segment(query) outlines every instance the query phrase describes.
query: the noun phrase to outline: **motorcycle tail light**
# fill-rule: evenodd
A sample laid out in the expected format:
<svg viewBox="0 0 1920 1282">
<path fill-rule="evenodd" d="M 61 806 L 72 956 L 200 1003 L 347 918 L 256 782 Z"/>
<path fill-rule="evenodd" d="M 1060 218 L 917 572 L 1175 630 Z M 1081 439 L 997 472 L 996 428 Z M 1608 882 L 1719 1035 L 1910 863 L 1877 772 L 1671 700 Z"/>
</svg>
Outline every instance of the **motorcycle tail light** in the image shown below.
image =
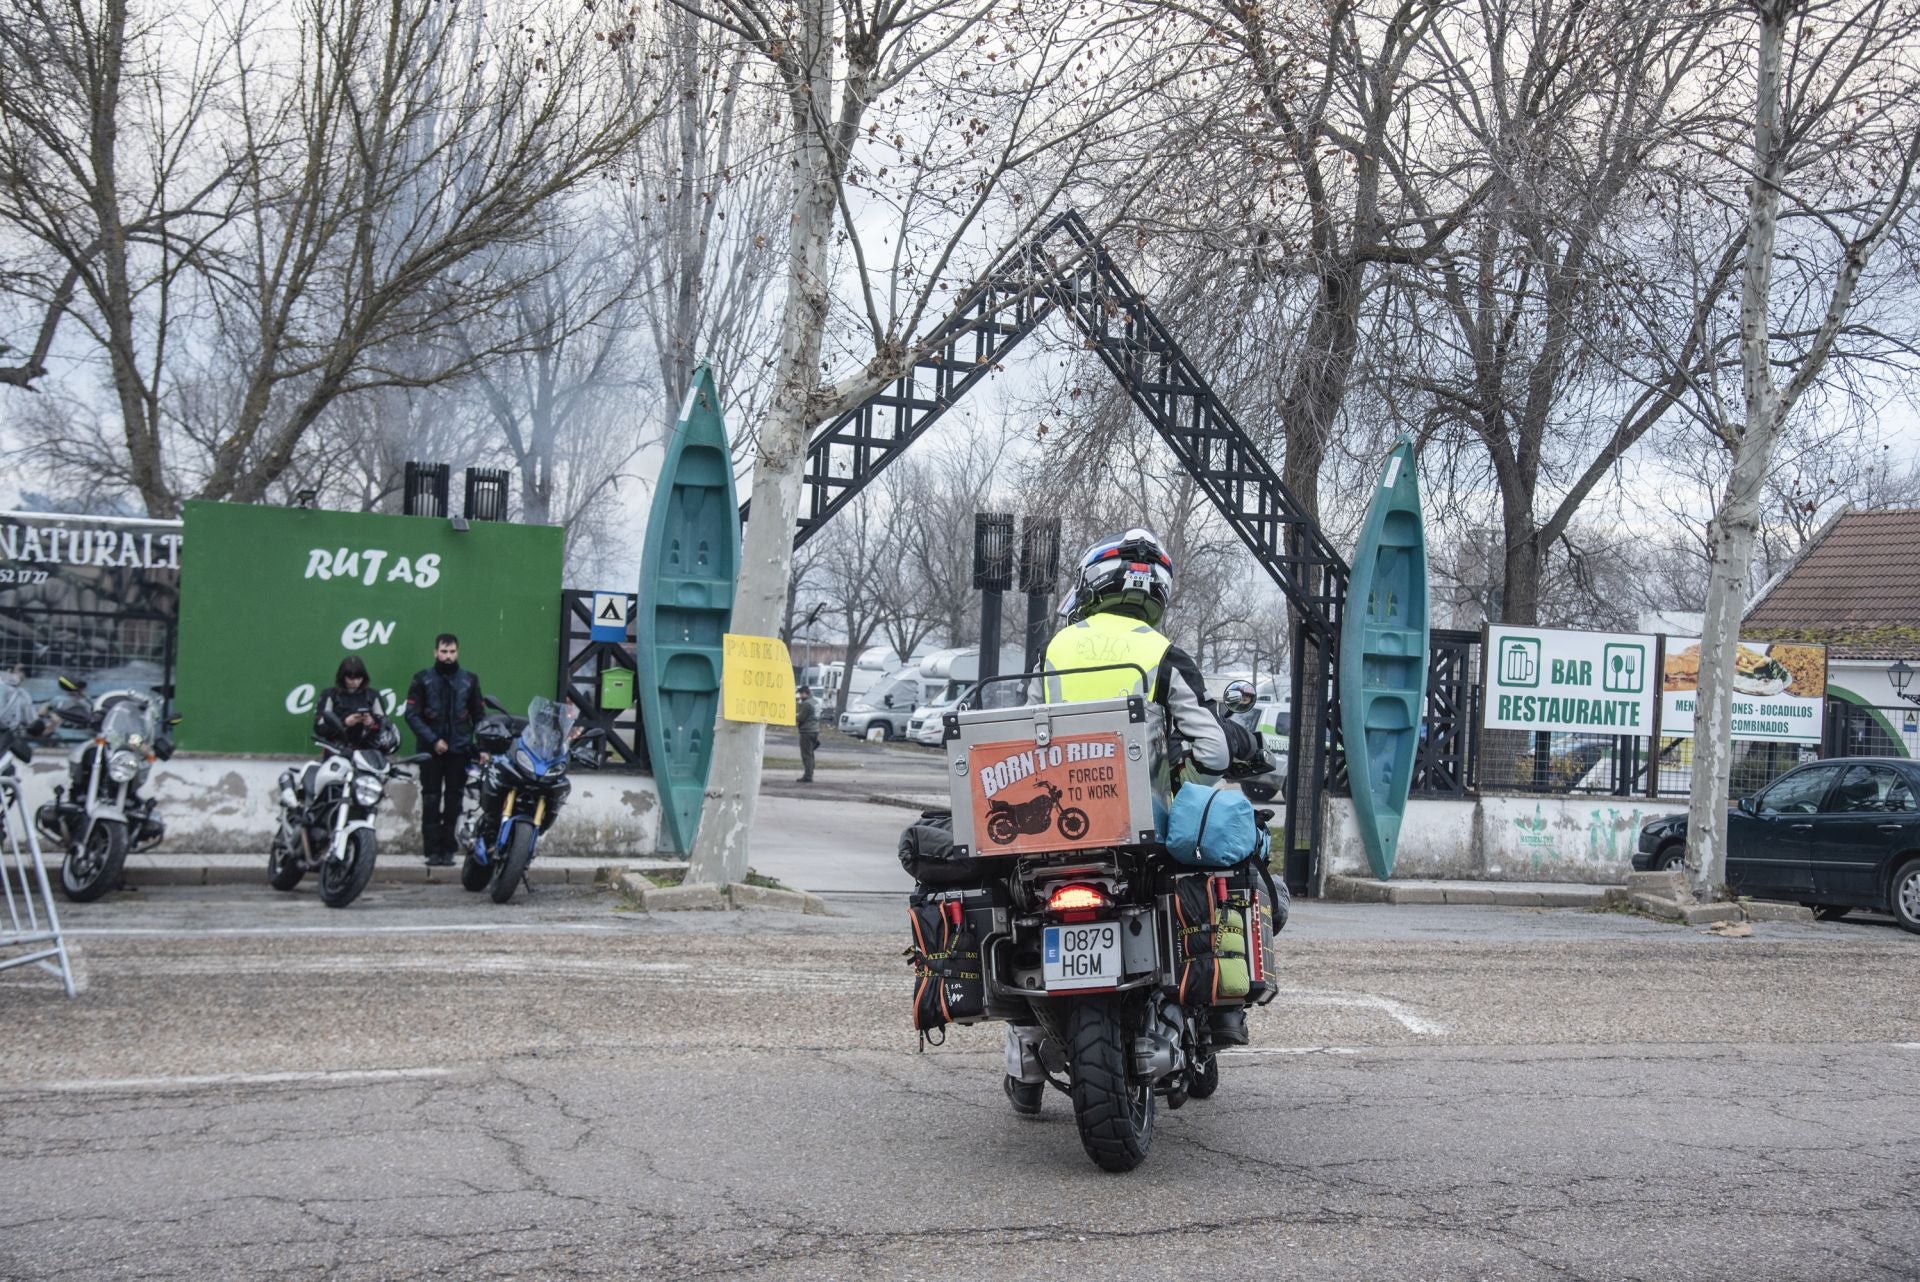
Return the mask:
<svg viewBox="0 0 1920 1282">
<path fill-rule="evenodd" d="M 1108 906 L 1108 898 L 1098 887 L 1082 884 L 1066 884 L 1053 888 L 1048 899 L 1048 910 L 1070 921 L 1088 917 Z"/>
</svg>

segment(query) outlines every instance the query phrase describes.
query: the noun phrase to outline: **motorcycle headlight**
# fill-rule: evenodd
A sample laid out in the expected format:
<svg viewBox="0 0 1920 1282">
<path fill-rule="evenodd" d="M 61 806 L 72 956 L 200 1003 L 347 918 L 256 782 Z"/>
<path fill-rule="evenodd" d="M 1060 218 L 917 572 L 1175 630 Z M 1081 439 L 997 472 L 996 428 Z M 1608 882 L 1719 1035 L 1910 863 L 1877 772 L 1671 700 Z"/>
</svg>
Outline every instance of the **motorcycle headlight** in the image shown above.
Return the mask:
<svg viewBox="0 0 1920 1282">
<path fill-rule="evenodd" d="M 117 749 L 109 755 L 107 766 L 107 776 L 113 783 L 126 783 L 134 779 L 140 770 L 141 758 L 133 752 L 125 749 Z"/>
<path fill-rule="evenodd" d="M 514 764 L 529 777 L 536 778 L 540 776 L 542 772 L 529 751 L 523 746 L 516 745 L 513 755 Z"/>
<path fill-rule="evenodd" d="M 356 805 L 366 808 L 374 807 L 383 796 L 384 782 L 378 775 L 363 773 L 355 775 L 351 785 L 352 798 Z"/>
</svg>

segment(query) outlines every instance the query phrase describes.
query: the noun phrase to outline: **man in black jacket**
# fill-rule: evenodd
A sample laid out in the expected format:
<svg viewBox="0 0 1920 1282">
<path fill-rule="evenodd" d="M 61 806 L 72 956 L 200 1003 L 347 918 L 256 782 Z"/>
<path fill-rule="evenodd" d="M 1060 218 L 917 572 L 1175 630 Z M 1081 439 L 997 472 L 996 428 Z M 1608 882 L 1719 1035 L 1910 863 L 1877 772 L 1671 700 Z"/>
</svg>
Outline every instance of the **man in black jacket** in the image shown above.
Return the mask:
<svg viewBox="0 0 1920 1282">
<path fill-rule="evenodd" d="M 419 769 L 422 810 L 423 845 L 428 865 L 451 866 L 467 768 L 474 752 L 474 728 L 485 712 L 478 676 L 460 667 L 458 637 L 448 632 L 436 637 L 434 665 L 415 674 L 409 688 L 404 717 L 417 738 L 419 752 L 433 754 Z"/>
</svg>

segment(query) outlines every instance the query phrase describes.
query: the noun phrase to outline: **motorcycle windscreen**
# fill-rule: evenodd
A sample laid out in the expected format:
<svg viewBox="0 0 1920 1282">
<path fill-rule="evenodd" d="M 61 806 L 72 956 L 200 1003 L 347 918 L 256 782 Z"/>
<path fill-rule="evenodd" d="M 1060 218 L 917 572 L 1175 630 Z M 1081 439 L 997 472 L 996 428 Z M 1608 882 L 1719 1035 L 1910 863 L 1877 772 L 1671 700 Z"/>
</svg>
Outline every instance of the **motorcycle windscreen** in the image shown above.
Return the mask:
<svg viewBox="0 0 1920 1282">
<path fill-rule="evenodd" d="M 976 856 L 1013 855 L 1111 846 L 1134 841 L 1122 735 L 1106 732 L 1056 737 L 1044 747 L 1029 739 L 976 744 L 969 751 L 969 787 Z"/>
</svg>

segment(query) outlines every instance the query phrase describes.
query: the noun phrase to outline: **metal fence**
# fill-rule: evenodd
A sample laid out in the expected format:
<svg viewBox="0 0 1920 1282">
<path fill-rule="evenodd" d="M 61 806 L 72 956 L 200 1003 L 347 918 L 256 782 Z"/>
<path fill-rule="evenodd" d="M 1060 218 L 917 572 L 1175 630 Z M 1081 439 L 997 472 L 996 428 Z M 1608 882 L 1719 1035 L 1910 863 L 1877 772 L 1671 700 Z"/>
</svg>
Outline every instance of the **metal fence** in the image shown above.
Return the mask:
<svg viewBox="0 0 1920 1282">
<path fill-rule="evenodd" d="M 1893 706 L 1865 706 L 1837 701 L 1828 701 L 1824 755 L 1835 757 L 1867 756 L 1920 757 L 1920 706 L 1909 704 Z"/>
<path fill-rule="evenodd" d="M 0 671 L 21 667 L 26 675 L 25 687 L 40 702 L 55 695 L 57 678 L 63 675 L 87 681 L 97 690 L 109 687 L 154 688 L 172 685 L 176 635 L 176 621 L 162 615 L 140 611 L 16 609 L 0 615 Z"/>
<path fill-rule="evenodd" d="M 626 595 L 627 625 L 622 641 L 597 642 L 591 638 L 593 590 L 563 589 L 558 682 L 561 694 L 579 708 L 582 727 L 597 727 L 606 732 L 606 755 L 601 769 L 618 772 L 651 773 L 638 704 L 621 709 L 601 707 L 602 674 L 611 669 L 625 669 L 637 677 L 634 634 L 638 597 Z"/>
</svg>

